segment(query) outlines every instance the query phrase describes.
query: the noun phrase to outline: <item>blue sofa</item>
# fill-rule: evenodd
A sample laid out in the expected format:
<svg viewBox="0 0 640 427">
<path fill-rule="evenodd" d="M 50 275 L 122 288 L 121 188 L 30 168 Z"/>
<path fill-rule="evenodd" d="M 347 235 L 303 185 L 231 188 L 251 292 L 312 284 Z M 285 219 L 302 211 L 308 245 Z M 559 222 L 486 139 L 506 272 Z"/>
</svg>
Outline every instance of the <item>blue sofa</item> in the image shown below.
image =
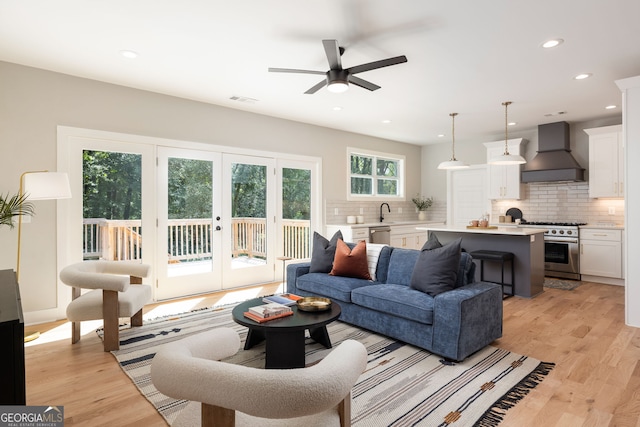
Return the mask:
<svg viewBox="0 0 640 427">
<path fill-rule="evenodd" d="M 460 361 L 502 336 L 502 290 L 499 285 L 486 282 L 475 282 L 475 266 L 469 253 L 462 252 L 457 277 L 456 288 L 439 294 L 434 297 L 409 287 L 413 270 L 420 254 L 418 250 L 387 247 L 382 249 L 378 258 L 374 281 L 348 277 L 333 276 L 326 273 L 309 273 L 310 262 L 294 263 L 287 266 L 287 292 L 305 296 L 323 296 L 338 302 L 342 309 L 340 320 L 422 348 L 449 359 Z"/>
</svg>

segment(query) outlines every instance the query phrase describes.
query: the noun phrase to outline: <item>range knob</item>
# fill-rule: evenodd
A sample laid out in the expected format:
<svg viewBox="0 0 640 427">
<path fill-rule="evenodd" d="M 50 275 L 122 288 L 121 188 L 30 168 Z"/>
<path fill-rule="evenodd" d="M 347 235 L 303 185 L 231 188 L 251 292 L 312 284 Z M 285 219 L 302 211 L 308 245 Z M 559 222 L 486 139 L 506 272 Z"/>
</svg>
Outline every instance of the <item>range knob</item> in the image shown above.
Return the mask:
<svg viewBox="0 0 640 427">
<path fill-rule="evenodd" d="M 564 230 L 559 230 L 559 234 L 564 234 Z"/>
<path fill-rule="evenodd" d="M 567 230 L 566 234 L 569 235 L 573 234 L 574 233 L 570 230 Z"/>
<path fill-rule="evenodd" d="M 555 229 L 550 231 L 552 235 L 553 234 L 556 234 L 556 230 Z"/>
</svg>

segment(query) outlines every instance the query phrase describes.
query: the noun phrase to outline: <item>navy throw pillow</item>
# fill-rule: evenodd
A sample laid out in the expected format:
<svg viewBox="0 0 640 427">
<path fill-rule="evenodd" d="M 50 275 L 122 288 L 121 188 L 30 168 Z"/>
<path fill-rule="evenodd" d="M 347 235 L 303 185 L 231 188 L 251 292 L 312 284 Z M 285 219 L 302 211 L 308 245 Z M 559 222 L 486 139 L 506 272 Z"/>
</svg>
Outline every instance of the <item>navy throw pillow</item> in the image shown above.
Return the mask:
<svg viewBox="0 0 640 427">
<path fill-rule="evenodd" d="M 415 265 L 410 282 L 410 288 L 424 292 L 434 297 L 439 294 L 455 288 L 461 254 L 461 238 L 460 238 L 441 247 L 430 250 L 424 249 L 421 252 Z"/>
<path fill-rule="evenodd" d="M 343 240 L 342 232 L 338 230 L 329 241 L 317 232 L 314 232 L 313 241 L 312 254 L 309 273 L 328 273 L 332 270 L 335 253 L 338 240 Z"/>
</svg>

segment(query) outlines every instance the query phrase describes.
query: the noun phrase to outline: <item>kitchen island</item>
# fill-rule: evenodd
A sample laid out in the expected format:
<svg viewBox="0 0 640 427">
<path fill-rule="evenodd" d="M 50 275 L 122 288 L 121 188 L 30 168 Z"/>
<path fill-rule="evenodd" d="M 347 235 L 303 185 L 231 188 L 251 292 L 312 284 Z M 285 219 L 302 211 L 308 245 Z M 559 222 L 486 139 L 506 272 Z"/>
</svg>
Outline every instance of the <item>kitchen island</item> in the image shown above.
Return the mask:
<svg viewBox="0 0 640 427">
<path fill-rule="evenodd" d="M 544 241 L 543 237 L 545 229 L 510 227 L 486 228 L 471 228 L 456 226 L 434 225 L 415 228 L 419 230 L 426 231 L 428 235 L 434 233 L 442 244 L 448 243 L 458 238 L 462 238 L 462 248 L 468 252 L 480 250 L 488 250 L 510 252 L 514 254 L 515 295 L 530 298 L 535 296 L 543 291 L 544 273 Z M 484 281 L 500 282 L 501 275 L 500 263 L 484 261 Z M 509 281 L 511 276 L 508 263 L 505 267 L 505 281 Z M 479 265 L 475 279 L 480 280 Z"/>
</svg>

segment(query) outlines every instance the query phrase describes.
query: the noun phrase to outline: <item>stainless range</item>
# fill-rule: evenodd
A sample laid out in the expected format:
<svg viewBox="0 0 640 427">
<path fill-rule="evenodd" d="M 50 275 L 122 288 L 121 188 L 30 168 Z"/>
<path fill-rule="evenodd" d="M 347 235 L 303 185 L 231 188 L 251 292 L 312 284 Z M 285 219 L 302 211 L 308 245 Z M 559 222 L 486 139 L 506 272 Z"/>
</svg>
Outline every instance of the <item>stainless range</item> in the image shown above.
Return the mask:
<svg viewBox="0 0 640 427">
<path fill-rule="evenodd" d="M 579 247 L 579 227 L 586 223 L 570 222 L 527 222 L 520 225 L 526 227 L 545 228 L 544 238 L 545 254 L 545 276 L 565 278 L 569 279 L 580 280 Z"/>
</svg>

